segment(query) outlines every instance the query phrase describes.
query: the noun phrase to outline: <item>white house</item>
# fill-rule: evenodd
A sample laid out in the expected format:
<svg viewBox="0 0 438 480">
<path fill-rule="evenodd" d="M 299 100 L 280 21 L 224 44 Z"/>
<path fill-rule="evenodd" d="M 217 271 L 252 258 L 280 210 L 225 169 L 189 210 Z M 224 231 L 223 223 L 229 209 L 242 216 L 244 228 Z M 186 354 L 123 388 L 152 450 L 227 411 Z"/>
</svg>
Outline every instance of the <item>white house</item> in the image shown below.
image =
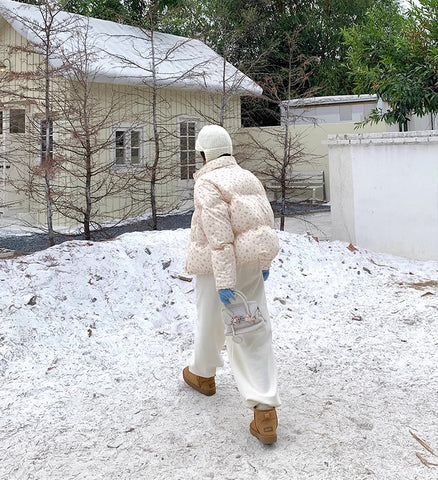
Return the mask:
<svg viewBox="0 0 438 480">
<path fill-rule="evenodd" d="M 151 172 L 159 152 L 158 168 L 154 190 L 159 211 L 183 207 L 192 190 L 192 175 L 198 161 L 194 148 L 196 132 L 206 123 L 221 123 L 232 133 L 241 127 L 240 98 L 244 95 L 260 95 L 261 88 L 199 40 L 143 30 L 139 28 L 54 10 L 47 12 L 44 7 L 0 0 L 0 130 L 1 156 L 0 215 L 24 218 L 34 224 L 44 223 L 45 213 L 44 179 L 38 169 L 48 155 L 56 161 L 58 167 L 50 175 L 54 205 L 55 225 L 65 225 L 81 219 L 84 206 L 81 191 L 84 187 L 84 123 L 91 123 L 93 133 L 89 139 L 94 149 L 91 159 L 94 171 L 90 194 L 94 200 L 92 215 L 97 222 L 149 212 Z M 46 125 L 44 74 L 46 52 L 50 74 L 50 114 L 54 125 Z M 49 31 L 44 21 L 48 14 L 53 21 Z M 46 49 L 45 36 L 50 32 L 50 48 Z M 138 178 L 134 186 L 127 176 Z M 79 108 L 87 101 L 87 110 Z"/>
</svg>

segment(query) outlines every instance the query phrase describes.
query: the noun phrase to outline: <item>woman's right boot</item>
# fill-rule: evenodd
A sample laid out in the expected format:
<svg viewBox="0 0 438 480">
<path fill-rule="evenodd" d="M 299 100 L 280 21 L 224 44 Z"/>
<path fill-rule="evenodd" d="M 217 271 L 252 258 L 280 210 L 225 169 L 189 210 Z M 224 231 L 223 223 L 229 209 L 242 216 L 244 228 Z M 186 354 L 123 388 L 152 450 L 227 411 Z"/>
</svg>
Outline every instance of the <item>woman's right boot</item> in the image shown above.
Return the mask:
<svg viewBox="0 0 438 480">
<path fill-rule="evenodd" d="M 276 430 L 278 425 L 278 421 L 276 412 L 275 408 L 267 409 L 268 410 L 258 409 L 255 406 L 254 411 L 254 419 L 250 425 L 250 430 L 251 434 L 258 438 L 263 444 L 271 444 L 277 442 L 277 437 Z"/>
</svg>

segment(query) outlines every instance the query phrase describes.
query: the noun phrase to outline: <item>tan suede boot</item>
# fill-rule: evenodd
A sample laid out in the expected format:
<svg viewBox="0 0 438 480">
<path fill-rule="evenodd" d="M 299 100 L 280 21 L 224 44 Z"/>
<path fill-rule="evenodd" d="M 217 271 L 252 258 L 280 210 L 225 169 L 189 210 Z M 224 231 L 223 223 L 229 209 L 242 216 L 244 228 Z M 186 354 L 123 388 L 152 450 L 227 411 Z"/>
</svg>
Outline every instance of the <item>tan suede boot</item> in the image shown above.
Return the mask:
<svg viewBox="0 0 438 480">
<path fill-rule="evenodd" d="M 278 425 L 278 421 L 276 412 L 275 408 L 265 410 L 254 408 L 254 419 L 250 425 L 250 430 L 251 434 L 258 438 L 263 444 L 271 444 L 277 442 L 277 437 L 276 430 Z"/>
<path fill-rule="evenodd" d="M 199 392 L 207 396 L 215 395 L 216 391 L 215 382 L 215 377 L 207 377 L 209 378 L 199 376 L 194 374 L 190 371 L 188 366 L 183 369 L 183 377 L 185 382 L 190 386 Z"/>
</svg>

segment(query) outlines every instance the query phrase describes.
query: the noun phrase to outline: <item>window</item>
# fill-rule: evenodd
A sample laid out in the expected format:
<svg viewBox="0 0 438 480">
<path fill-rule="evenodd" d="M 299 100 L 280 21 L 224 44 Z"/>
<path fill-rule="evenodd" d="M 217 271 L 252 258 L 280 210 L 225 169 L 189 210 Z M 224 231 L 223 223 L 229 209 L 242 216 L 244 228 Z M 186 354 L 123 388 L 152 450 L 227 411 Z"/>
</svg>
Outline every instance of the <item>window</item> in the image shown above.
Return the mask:
<svg viewBox="0 0 438 480">
<path fill-rule="evenodd" d="M 196 129 L 196 121 L 184 121 L 180 123 L 180 170 L 181 179 L 187 180 L 188 179 L 192 179 L 196 168 L 196 153 L 195 149 Z"/>
<path fill-rule="evenodd" d="M 41 162 L 43 163 L 47 161 L 52 161 L 53 157 L 53 122 L 51 121 L 47 122 L 46 120 L 42 120 L 40 124 L 41 151 Z"/>
<path fill-rule="evenodd" d="M 11 109 L 10 112 L 10 133 L 25 133 L 25 110 L 23 109 Z"/>
<path fill-rule="evenodd" d="M 3 111 L 0 111 L 0 135 L 4 134 L 3 133 Z"/>
<path fill-rule="evenodd" d="M 139 166 L 142 162 L 142 144 L 141 140 L 142 136 L 142 129 L 138 128 L 134 129 L 128 127 L 124 128 L 120 127 L 120 128 L 115 129 L 115 164 L 118 166 Z"/>
</svg>

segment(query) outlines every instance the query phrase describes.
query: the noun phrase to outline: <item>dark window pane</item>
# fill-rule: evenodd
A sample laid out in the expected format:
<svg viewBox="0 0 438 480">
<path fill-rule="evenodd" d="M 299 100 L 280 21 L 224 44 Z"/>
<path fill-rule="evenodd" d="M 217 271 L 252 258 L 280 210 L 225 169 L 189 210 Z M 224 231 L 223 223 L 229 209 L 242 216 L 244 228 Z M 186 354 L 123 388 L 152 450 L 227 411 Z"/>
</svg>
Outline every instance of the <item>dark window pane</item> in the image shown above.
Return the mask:
<svg viewBox="0 0 438 480">
<path fill-rule="evenodd" d="M 195 122 L 189 122 L 188 125 L 188 135 L 191 136 L 195 136 Z"/>
<path fill-rule="evenodd" d="M 3 134 L 3 111 L 0 111 L 0 134 Z"/>
<path fill-rule="evenodd" d="M 186 122 L 182 122 L 181 124 L 180 122 L 180 135 L 182 136 L 186 136 L 187 134 L 187 124 Z"/>
<path fill-rule="evenodd" d="M 134 148 L 138 148 L 140 145 L 140 132 L 138 131 L 135 131 L 131 132 L 131 147 Z"/>
<path fill-rule="evenodd" d="M 116 149 L 116 163 L 117 165 L 121 165 L 125 163 L 124 160 L 124 150 L 122 149 Z"/>
<path fill-rule="evenodd" d="M 119 148 L 124 147 L 124 132 L 122 131 L 116 131 L 116 148 Z"/>
<path fill-rule="evenodd" d="M 25 110 L 19 109 L 11 109 L 10 112 L 10 133 L 25 133 Z"/>
<path fill-rule="evenodd" d="M 140 149 L 138 148 L 131 148 L 131 164 L 133 164 L 138 165 L 140 162 Z"/>
<path fill-rule="evenodd" d="M 117 131 L 115 132 L 116 154 L 116 164 L 119 165 L 123 165 L 125 162 L 125 151 L 124 153 L 125 145 L 125 138 L 124 131 Z"/>
<path fill-rule="evenodd" d="M 140 132 L 138 131 L 132 131 L 131 134 L 131 164 L 136 165 L 140 164 Z"/>
<path fill-rule="evenodd" d="M 196 151 L 195 150 L 195 137 L 189 137 L 188 140 L 188 150 Z"/>
</svg>

